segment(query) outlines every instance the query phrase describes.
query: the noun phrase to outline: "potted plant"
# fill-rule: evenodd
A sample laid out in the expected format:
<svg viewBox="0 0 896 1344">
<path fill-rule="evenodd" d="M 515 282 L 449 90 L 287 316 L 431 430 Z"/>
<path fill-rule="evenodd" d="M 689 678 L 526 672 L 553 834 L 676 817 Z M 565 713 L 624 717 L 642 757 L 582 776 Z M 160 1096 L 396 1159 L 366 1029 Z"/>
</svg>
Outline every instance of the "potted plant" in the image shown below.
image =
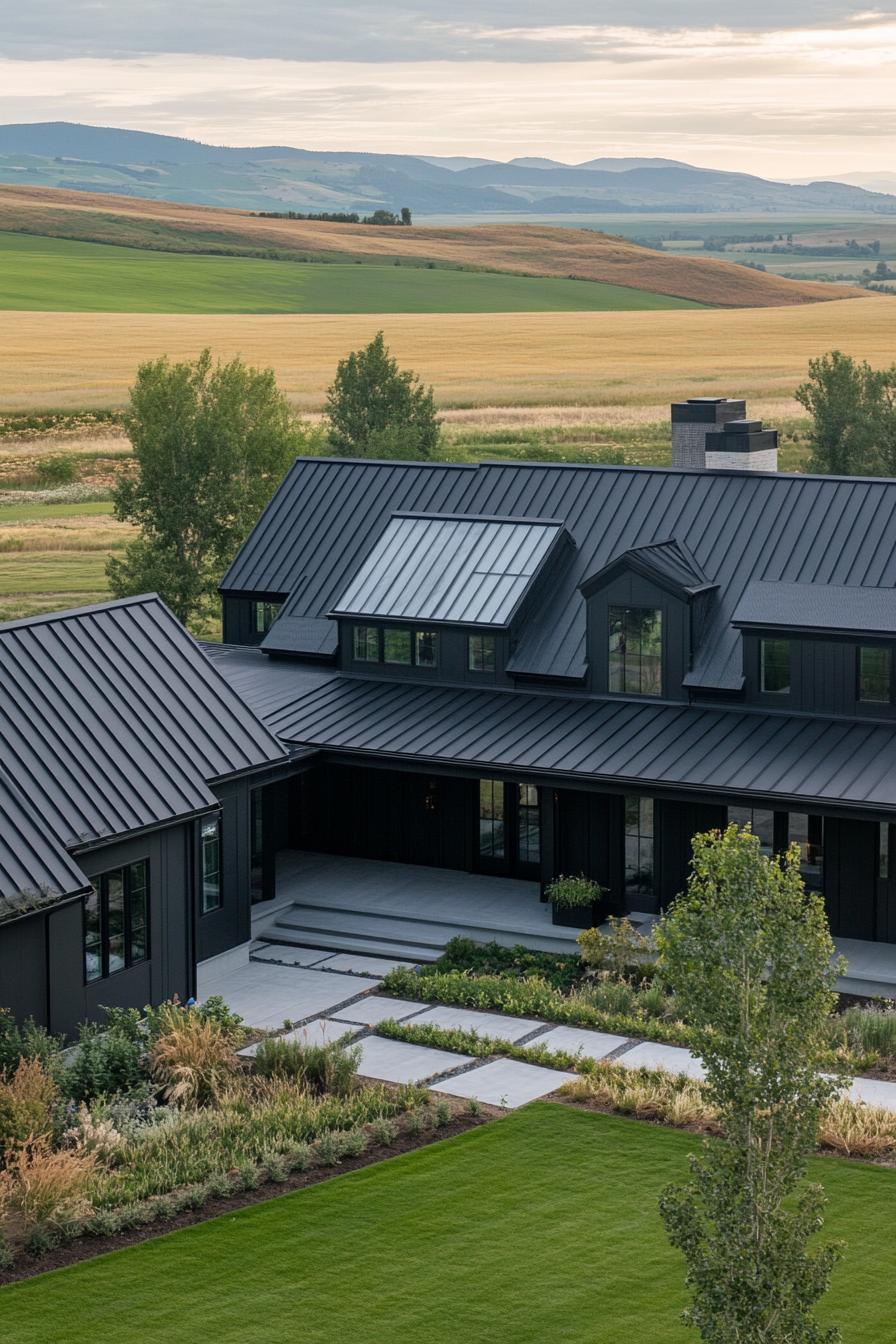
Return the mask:
<svg viewBox="0 0 896 1344">
<path fill-rule="evenodd" d="M 559 875 L 546 888 L 546 894 L 552 903 L 552 918 L 554 923 L 571 927 L 586 928 L 598 923 L 596 907 L 607 890 L 583 874 L 575 876 Z"/>
</svg>

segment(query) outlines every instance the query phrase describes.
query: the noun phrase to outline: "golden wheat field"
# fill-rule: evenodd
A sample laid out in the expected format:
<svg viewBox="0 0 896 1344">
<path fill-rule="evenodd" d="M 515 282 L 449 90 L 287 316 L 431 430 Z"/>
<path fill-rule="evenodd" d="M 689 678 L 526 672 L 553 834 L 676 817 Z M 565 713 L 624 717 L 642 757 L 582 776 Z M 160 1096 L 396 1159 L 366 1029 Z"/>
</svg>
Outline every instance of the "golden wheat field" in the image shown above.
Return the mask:
<svg viewBox="0 0 896 1344">
<path fill-rule="evenodd" d="M 835 347 L 879 365 L 896 358 L 896 301 L 875 295 L 851 300 L 783 308 L 701 311 L 510 314 L 292 315 L 195 315 L 7 312 L 0 315 L 0 406 L 5 410 L 117 406 L 124 402 L 138 362 L 160 355 L 191 359 L 207 344 L 220 357 L 239 355 L 253 364 L 273 367 L 279 382 L 299 407 L 318 410 L 339 359 L 383 329 L 395 356 L 434 385 L 441 406 L 616 406 L 661 407 L 676 396 L 725 394 L 771 400 L 788 399 L 811 358 Z"/>
</svg>

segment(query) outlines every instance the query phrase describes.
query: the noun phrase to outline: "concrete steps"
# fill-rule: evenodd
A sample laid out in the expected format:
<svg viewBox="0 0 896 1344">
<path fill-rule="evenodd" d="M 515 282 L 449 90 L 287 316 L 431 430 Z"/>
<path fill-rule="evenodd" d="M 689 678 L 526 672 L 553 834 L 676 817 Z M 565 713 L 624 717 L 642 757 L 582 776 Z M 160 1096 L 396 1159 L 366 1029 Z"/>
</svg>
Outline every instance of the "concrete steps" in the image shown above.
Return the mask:
<svg viewBox="0 0 896 1344">
<path fill-rule="evenodd" d="M 506 946 L 522 943 L 535 950 L 557 953 L 576 953 L 576 930 L 523 920 L 514 928 L 486 920 L 457 920 L 448 915 L 439 917 L 429 905 L 425 918 L 399 911 L 379 910 L 375 912 L 341 905 L 316 905 L 297 902 L 276 912 L 269 921 L 255 931 L 255 936 L 270 941 L 322 949 L 326 951 L 363 953 L 373 956 L 422 962 L 436 961 L 451 938 L 464 937 L 479 942 L 496 941 Z"/>
</svg>

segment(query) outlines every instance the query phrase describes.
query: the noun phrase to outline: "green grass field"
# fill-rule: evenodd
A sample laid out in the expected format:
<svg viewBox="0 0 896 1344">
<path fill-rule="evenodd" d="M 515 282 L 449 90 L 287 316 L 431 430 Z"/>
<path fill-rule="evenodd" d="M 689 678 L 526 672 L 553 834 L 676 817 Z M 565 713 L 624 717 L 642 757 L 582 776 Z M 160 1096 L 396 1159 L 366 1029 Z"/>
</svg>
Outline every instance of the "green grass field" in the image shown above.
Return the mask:
<svg viewBox="0 0 896 1344">
<path fill-rule="evenodd" d="M 678 1320 L 685 1301 L 683 1263 L 667 1243 L 657 1212 L 657 1195 L 669 1180 L 682 1176 L 696 1137 L 630 1120 L 606 1117 L 541 1103 L 462 1136 L 206 1223 L 0 1291 L 0 1337 L 25 1344 L 138 1344 L 151 1339 L 173 1344 L 267 1344 L 295 1339 L 307 1344 L 385 1344 L 389 1342 L 515 1344 L 619 1344 L 628 1338 L 658 1344 L 687 1344 L 695 1338 Z M 896 1171 L 817 1158 L 811 1173 L 825 1183 L 830 1199 L 827 1232 L 850 1243 L 820 1314 L 841 1326 L 844 1344 L 881 1344 L 892 1337 L 891 1286 L 896 1268 Z"/>
<path fill-rule="evenodd" d="M 151 252 L 108 245 L 4 233 L 0 235 L 0 308 L 10 310 L 172 313 L 452 313 L 650 310 L 702 307 L 692 302 L 605 283 L 410 266 L 303 263 Z"/>
</svg>

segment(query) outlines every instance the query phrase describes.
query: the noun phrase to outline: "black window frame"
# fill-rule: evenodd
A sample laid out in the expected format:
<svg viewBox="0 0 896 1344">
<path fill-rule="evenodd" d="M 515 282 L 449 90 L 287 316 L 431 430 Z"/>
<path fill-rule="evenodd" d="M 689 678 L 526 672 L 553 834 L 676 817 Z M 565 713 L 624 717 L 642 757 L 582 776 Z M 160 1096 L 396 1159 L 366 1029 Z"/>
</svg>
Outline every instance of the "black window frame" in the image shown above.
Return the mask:
<svg viewBox="0 0 896 1344">
<path fill-rule="evenodd" d="M 632 908 L 631 901 L 641 897 L 650 901 L 656 898 L 657 881 L 656 862 L 656 814 L 655 801 L 652 796 L 641 794 L 625 794 L 623 800 L 623 888 L 627 905 Z M 629 861 L 632 854 L 636 856 L 635 862 Z M 646 867 L 644 861 L 645 856 L 649 856 Z"/>
<path fill-rule="evenodd" d="M 351 623 L 351 661 L 366 665 L 405 668 L 420 668 L 428 673 L 438 669 L 440 658 L 439 631 L 423 626 L 390 624 L 386 625 L 375 625 L 360 623 Z M 407 660 L 386 657 L 387 638 L 389 634 L 406 635 L 409 643 L 409 656 Z M 430 640 L 434 656 L 433 662 L 425 662 L 420 660 L 420 648 L 422 639 Z M 375 644 L 375 657 L 358 654 L 363 641 L 370 652 Z"/>
<path fill-rule="evenodd" d="M 863 706 L 892 706 L 894 701 L 894 664 L 893 649 L 891 645 L 875 644 L 859 644 L 856 649 L 856 703 Z M 871 698 L 862 694 L 863 682 L 862 660 L 865 652 L 872 653 L 880 653 L 884 655 L 888 664 L 886 675 L 887 691 L 886 698 Z"/>
<path fill-rule="evenodd" d="M 85 896 L 82 902 L 82 972 L 84 985 L 88 986 L 114 977 L 151 960 L 151 910 L 150 906 L 151 878 L 150 860 L 148 855 L 124 864 L 119 864 L 91 878 L 92 894 L 97 899 L 99 937 L 88 945 L 88 905 L 92 896 Z M 122 924 L 123 964 L 110 970 L 112 936 L 109 927 L 109 880 L 119 875 L 122 881 Z M 134 870 L 143 868 L 143 919 L 135 922 L 133 900 L 135 887 Z M 99 974 L 89 976 L 87 960 L 89 946 L 99 948 Z M 143 950 L 141 955 L 134 956 L 134 935 L 143 932 Z"/>
<path fill-rule="evenodd" d="M 758 666 L 757 681 L 759 693 L 764 696 L 779 698 L 791 695 L 793 687 L 793 642 L 789 636 L 773 636 L 761 636 L 758 641 Z M 768 688 L 765 684 L 765 674 L 766 670 L 765 653 L 766 646 L 783 645 L 786 649 L 787 673 L 787 686 L 778 688 Z"/>
<path fill-rule="evenodd" d="M 495 635 L 487 632 L 468 633 L 466 642 L 467 648 L 467 671 L 476 675 L 493 676 L 497 670 L 497 643 Z M 475 641 L 479 646 L 481 666 L 474 666 L 473 657 L 473 650 Z M 486 650 L 491 650 L 488 657 Z"/>
<path fill-rule="evenodd" d="M 198 857 L 199 889 L 199 909 L 200 917 L 216 913 L 222 909 L 224 902 L 223 893 L 222 830 L 220 813 L 201 817 L 198 822 Z M 214 904 L 206 905 L 206 839 L 205 832 L 207 827 L 214 827 L 214 834 L 217 856 L 217 898 Z"/>
<path fill-rule="evenodd" d="M 252 627 L 254 634 L 264 637 L 269 631 L 279 615 L 283 605 L 282 601 L 262 600 L 254 600 L 252 604 Z"/>
<path fill-rule="evenodd" d="M 665 616 L 662 606 L 612 603 L 608 606 L 607 625 L 607 693 L 619 695 L 635 695 L 652 699 L 662 698 L 665 690 Z M 632 635 L 632 616 L 643 621 L 645 613 L 656 616 L 657 654 L 644 654 L 645 641 L 643 629 L 637 633 L 637 651 L 633 651 L 629 659 L 628 645 Z M 619 648 L 614 649 L 613 640 L 617 637 L 621 640 L 620 685 L 614 685 L 614 655 L 618 656 Z M 649 682 L 648 661 L 655 659 L 658 676 L 657 689 L 645 689 L 645 682 Z M 628 684 L 630 665 L 637 668 L 637 689 Z"/>
</svg>

